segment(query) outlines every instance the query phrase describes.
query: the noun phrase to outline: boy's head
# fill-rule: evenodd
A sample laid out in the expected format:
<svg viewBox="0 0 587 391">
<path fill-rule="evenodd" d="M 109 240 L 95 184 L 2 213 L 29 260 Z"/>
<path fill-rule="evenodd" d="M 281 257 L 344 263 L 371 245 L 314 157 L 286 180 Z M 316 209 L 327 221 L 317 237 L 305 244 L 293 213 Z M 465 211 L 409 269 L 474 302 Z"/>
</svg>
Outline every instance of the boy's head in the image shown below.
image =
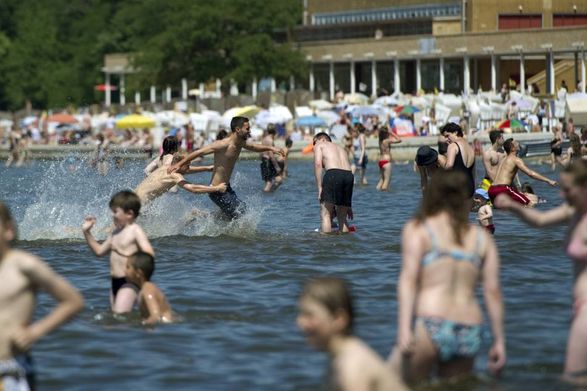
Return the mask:
<svg viewBox="0 0 587 391">
<path fill-rule="evenodd" d="M 110 209 L 116 214 L 116 209 L 119 208 L 127 217 L 133 221 L 138 217 L 140 212 L 141 204 L 139 197 L 133 192 L 129 190 L 125 190 L 117 193 L 111 198 L 109 205 Z"/>
<path fill-rule="evenodd" d="M 139 251 L 129 257 L 127 261 L 126 274 L 126 278 L 132 282 L 140 282 L 140 280 L 149 281 L 155 269 L 154 257 L 149 254 Z"/>
<path fill-rule="evenodd" d="M 474 201 L 480 204 L 480 205 L 484 205 L 489 202 L 489 196 L 487 191 L 483 189 L 479 188 L 475 191 L 474 197 Z"/>
<path fill-rule="evenodd" d="M 6 245 L 4 244 L 10 243 L 17 239 L 17 230 L 16 225 L 13 219 L 9 209 L 3 202 L 0 202 L 0 241 L 1 245 Z"/>
<path fill-rule="evenodd" d="M 291 138 L 287 138 L 285 141 L 285 145 L 287 148 L 291 148 L 293 144 L 293 140 L 292 142 Z"/>
<path fill-rule="evenodd" d="M 325 132 L 321 132 L 317 134 L 316 134 L 313 139 L 313 145 L 314 145 L 319 141 L 323 141 L 332 142 L 332 140 L 330 136 L 326 133 Z"/>
</svg>

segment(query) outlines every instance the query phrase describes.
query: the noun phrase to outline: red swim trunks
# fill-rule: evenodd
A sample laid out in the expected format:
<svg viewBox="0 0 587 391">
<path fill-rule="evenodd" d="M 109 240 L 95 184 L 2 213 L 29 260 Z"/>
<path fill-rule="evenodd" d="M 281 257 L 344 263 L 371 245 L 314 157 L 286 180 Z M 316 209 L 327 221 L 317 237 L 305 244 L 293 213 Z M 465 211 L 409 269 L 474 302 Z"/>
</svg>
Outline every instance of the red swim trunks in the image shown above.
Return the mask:
<svg viewBox="0 0 587 391">
<path fill-rule="evenodd" d="M 492 185 L 488 190 L 488 194 L 492 202 L 493 202 L 498 195 L 503 193 L 508 195 L 511 199 L 523 205 L 527 205 L 531 202 L 525 195 L 513 187 L 508 185 Z"/>
<path fill-rule="evenodd" d="M 389 160 L 379 160 L 378 164 L 380 169 L 383 169 L 384 166 L 390 162 Z"/>
</svg>

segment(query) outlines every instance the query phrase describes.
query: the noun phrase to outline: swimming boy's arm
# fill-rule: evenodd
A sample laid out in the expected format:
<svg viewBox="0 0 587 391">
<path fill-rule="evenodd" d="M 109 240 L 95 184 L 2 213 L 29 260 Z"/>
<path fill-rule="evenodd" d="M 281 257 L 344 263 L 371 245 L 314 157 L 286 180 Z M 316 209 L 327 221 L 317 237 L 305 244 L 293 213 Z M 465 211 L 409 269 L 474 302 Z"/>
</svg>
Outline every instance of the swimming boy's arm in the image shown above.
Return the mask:
<svg viewBox="0 0 587 391">
<path fill-rule="evenodd" d="M 506 210 L 511 212 L 525 222 L 534 227 L 547 227 L 562 224 L 568 222 L 574 214 L 574 208 L 565 203 L 553 209 L 543 212 L 539 211 L 535 209 L 527 208 L 512 200 L 506 194 L 499 194 L 494 201 L 494 203 L 497 208 Z"/>
<path fill-rule="evenodd" d="M 226 192 L 227 187 L 226 183 L 222 183 L 216 186 L 210 185 L 193 184 L 184 180 L 182 180 L 177 183 L 177 185 L 187 191 L 197 194 L 221 192 L 222 193 Z"/>
<path fill-rule="evenodd" d="M 519 170 L 520 170 L 532 178 L 538 180 L 545 182 L 552 186 L 557 186 L 557 182 L 546 177 L 545 177 L 526 166 L 524 162 L 521 158 L 516 158 L 515 163 Z"/>
<path fill-rule="evenodd" d="M 485 237 L 486 248 L 482 271 L 484 299 L 487 309 L 490 321 L 493 337 L 493 344 L 489 352 L 488 366 L 491 372 L 497 375 L 501 372 L 506 360 L 505 337 L 503 322 L 504 312 L 500 282 L 500 258 L 494 240 L 486 231 L 482 232 Z"/>
<path fill-rule="evenodd" d="M 21 351 L 27 351 L 36 341 L 64 323 L 81 310 L 84 306 L 84 300 L 80 293 L 68 282 L 62 277 L 52 270 L 46 263 L 31 255 L 27 254 L 23 258 L 21 264 L 21 271 L 31 281 L 33 289 L 39 289 L 45 291 L 56 299 L 59 303 L 56 308 L 44 317 L 23 328 L 12 335 L 12 341 L 16 348 Z"/>
<path fill-rule="evenodd" d="M 156 298 L 158 292 L 152 288 L 151 284 L 145 284 L 141 293 L 142 302 L 145 306 L 148 312 L 148 316 L 142 320 L 142 323 L 146 325 L 152 325 L 160 322 L 162 314 L 159 302 Z"/>
<path fill-rule="evenodd" d="M 147 177 L 149 175 L 158 168 L 158 161 L 160 158 L 158 157 L 154 159 L 145 167 L 144 172 Z"/>
<path fill-rule="evenodd" d="M 202 172 L 210 172 L 214 170 L 214 165 L 208 165 L 206 166 L 189 166 L 186 171 L 185 174 L 199 173 Z"/>
<path fill-rule="evenodd" d="M 323 162 L 322 164 L 323 156 L 322 149 L 320 144 L 314 146 L 314 164 L 315 178 L 318 191 L 318 199 L 322 198 L 321 197 L 322 187 L 322 176 Z"/>
<path fill-rule="evenodd" d="M 91 232 L 91 229 L 94 225 L 96 221 L 96 218 L 92 216 L 87 216 L 82 226 L 82 230 L 85 239 L 90 248 L 96 256 L 102 256 L 106 254 L 111 248 L 111 236 L 110 234 L 104 242 L 100 243 L 96 241 Z"/>
<path fill-rule="evenodd" d="M 203 156 L 214 153 L 219 150 L 225 148 L 226 144 L 226 140 L 218 140 L 199 149 L 190 153 L 190 154 L 177 163 L 169 167 L 167 171 L 169 175 L 170 174 L 177 171 L 181 167 L 188 164 L 193 160 L 198 157 Z"/>
</svg>

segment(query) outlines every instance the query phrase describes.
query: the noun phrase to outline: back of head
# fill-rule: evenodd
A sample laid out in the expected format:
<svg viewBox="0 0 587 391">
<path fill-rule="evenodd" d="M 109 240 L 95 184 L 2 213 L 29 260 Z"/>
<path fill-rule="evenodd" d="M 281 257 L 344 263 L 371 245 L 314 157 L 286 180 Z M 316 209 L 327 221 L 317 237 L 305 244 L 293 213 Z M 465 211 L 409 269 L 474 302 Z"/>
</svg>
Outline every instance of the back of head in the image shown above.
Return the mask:
<svg viewBox="0 0 587 391">
<path fill-rule="evenodd" d="M 134 254 L 130 257 L 132 260 L 134 268 L 143 272 L 146 280 L 149 281 L 155 269 L 155 264 L 154 257 L 149 254 L 139 251 Z"/>
<path fill-rule="evenodd" d="M 133 192 L 129 190 L 125 190 L 117 193 L 111 198 L 109 205 L 110 208 L 113 209 L 117 207 L 121 208 L 125 212 L 132 211 L 137 218 L 140 212 L 141 204 L 139 197 Z"/>
<path fill-rule="evenodd" d="M 318 140 L 321 139 L 325 139 L 329 142 L 333 141 L 332 140 L 330 136 L 326 133 L 325 132 L 321 132 L 317 134 L 316 134 L 313 139 L 313 145 L 315 145 Z"/>
<path fill-rule="evenodd" d="M 425 192 L 417 219 L 421 222 L 427 218 L 438 214 L 442 212 L 448 213 L 457 243 L 462 244 L 462 235 L 468 226 L 468 219 L 471 206 L 467 179 L 464 173 L 457 171 L 446 171 L 439 175 L 433 176 Z"/>
<path fill-rule="evenodd" d="M 514 140 L 513 138 L 509 138 L 504 142 L 503 147 L 506 153 L 508 154 L 513 150 L 514 144 Z"/>
<path fill-rule="evenodd" d="M 415 159 L 417 166 L 426 166 L 434 164 L 438 161 L 438 153 L 432 148 L 428 146 L 422 146 L 418 148 L 417 153 Z"/>
<path fill-rule="evenodd" d="M 285 141 L 285 145 L 287 148 L 291 148 L 293 144 L 293 141 L 288 137 Z"/>
<path fill-rule="evenodd" d="M 385 127 L 380 128 L 378 133 L 379 141 L 380 144 L 386 139 L 389 137 L 389 132 L 388 128 L 384 126 Z"/>
<path fill-rule="evenodd" d="M 455 134 L 459 137 L 463 137 L 463 131 L 461 127 L 457 124 L 453 122 L 448 122 L 448 123 L 444 125 L 441 129 L 441 133 L 451 133 Z"/>
<path fill-rule="evenodd" d="M 578 186 L 587 186 L 587 160 L 581 159 L 576 159 L 569 165 L 564 169 L 564 173 L 569 173 L 573 178 L 574 184 Z"/>
<path fill-rule="evenodd" d="M 222 129 L 217 133 L 216 140 L 221 140 L 227 137 L 228 136 L 228 132 L 224 129 Z"/>
<path fill-rule="evenodd" d="M 503 132 L 502 130 L 493 130 L 489 132 L 489 136 L 491 144 L 495 144 L 496 141 L 502 136 Z"/>
<path fill-rule="evenodd" d="M 240 116 L 236 116 L 232 118 L 230 125 L 231 130 L 233 133 L 236 129 L 237 128 L 242 128 L 245 123 L 249 122 L 249 119 L 245 117 Z"/>
<path fill-rule="evenodd" d="M 161 158 L 166 155 L 169 154 L 173 154 L 177 152 L 179 148 L 179 144 L 178 139 L 174 136 L 168 136 L 163 140 L 162 147 L 162 151 Z"/>
<path fill-rule="evenodd" d="M 16 224 L 9 209 L 7 205 L 0 201 L 0 223 L 2 226 L 3 230 L 9 229 L 13 230 L 14 236 L 11 241 L 17 240 L 17 229 Z"/>
<path fill-rule="evenodd" d="M 325 277 L 314 279 L 305 284 L 300 297 L 310 299 L 324 306 L 331 315 L 335 315 L 340 311 L 346 312 L 348 318 L 348 324 L 343 333 L 348 335 L 352 334 L 354 321 L 354 312 L 351 293 L 348 285 L 343 279 Z"/>
<path fill-rule="evenodd" d="M 532 187 L 528 182 L 524 182 L 521 187 L 521 191 L 524 193 L 532 194 L 536 194 L 535 193 Z"/>
<path fill-rule="evenodd" d="M 274 124 L 269 124 L 267 127 L 267 134 L 272 135 L 276 135 L 277 131 L 276 132 L 276 128 Z"/>
</svg>

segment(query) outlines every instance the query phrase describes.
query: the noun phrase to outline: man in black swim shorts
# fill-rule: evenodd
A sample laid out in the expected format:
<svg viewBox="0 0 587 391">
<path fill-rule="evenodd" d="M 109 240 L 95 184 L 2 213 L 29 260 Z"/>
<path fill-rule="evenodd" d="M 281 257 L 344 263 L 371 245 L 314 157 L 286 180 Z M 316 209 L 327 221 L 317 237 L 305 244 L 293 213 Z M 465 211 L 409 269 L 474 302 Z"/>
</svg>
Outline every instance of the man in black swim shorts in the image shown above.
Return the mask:
<svg viewBox="0 0 587 391">
<path fill-rule="evenodd" d="M 265 183 L 263 191 L 269 192 L 280 186 L 282 180 L 279 174 L 281 169 L 274 155 L 270 150 L 265 152 L 261 153 L 261 162 L 260 166 L 262 179 Z M 262 145 L 274 146 L 274 139 L 276 134 L 276 130 L 274 124 L 269 124 L 262 140 Z"/>
<path fill-rule="evenodd" d="M 354 178 L 346 151 L 341 147 L 331 142 L 330 137 L 325 133 L 319 133 L 314 137 L 315 173 L 316 181 L 318 189 L 318 197 L 320 201 L 321 229 L 322 233 L 332 233 L 331 217 L 336 211 L 336 216 L 338 220 L 339 232 L 349 232 L 347 221 L 347 216 L 352 217 L 352 198 Z M 326 171 L 322 178 L 322 173 L 323 167 Z"/>
</svg>

